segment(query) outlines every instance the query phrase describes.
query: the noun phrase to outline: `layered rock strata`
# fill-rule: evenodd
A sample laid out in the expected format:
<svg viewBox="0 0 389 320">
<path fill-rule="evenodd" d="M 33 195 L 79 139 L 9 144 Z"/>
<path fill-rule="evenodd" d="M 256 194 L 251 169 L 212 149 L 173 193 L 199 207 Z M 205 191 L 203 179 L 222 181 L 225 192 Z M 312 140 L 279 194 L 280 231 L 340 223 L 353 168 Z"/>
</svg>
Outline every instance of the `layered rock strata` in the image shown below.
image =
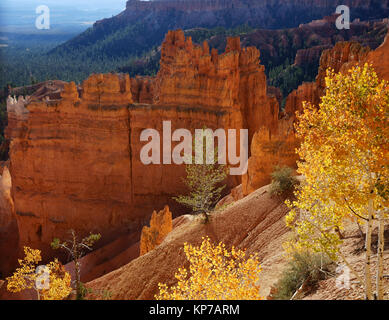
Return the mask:
<svg viewBox="0 0 389 320">
<path fill-rule="evenodd" d="M 156 164 L 145 166 L 140 160 L 140 150 L 146 143 L 140 141 L 141 132 L 148 128 L 156 129 L 162 137 L 162 121 L 171 121 L 171 130 L 185 128 L 193 132 L 199 128 L 249 129 L 250 137 L 261 127 L 275 128 L 278 117 L 278 103 L 276 97 L 268 97 L 264 69 L 259 63 L 259 51 L 254 48 L 241 48 L 239 39 L 229 39 L 226 52 L 219 54 L 214 50 L 210 52 L 206 42 L 201 46 L 195 45 L 180 30 L 168 33 L 162 46 L 161 69 L 155 78 L 143 77 L 132 79 L 123 74 L 93 74 L 78 87 L 73 83 L 65 83 L 58 98 L 57 94 L 14 98 L 9 98 L 8 107 L 9 124 L 5 134 L 9 142 L 10 174 L 12 180 L 11 197 L 14 202 L 13 214 L 17 222 L 20 237 L 19 248 L 25 245 L 42 250 L 45 260 L 56 254 L 49 247 L 53 237 L 68 238 L 68 230 L 72 228 L 81 236 L 93 231 L 103 234 L 98 246 L 102 246 L 123 234 L 136 232 L 140 235 L 141 227 L 148 221 L 153 208 L 168 205 L 177 215 L 183 211 L 171 197 L 186 192 L 181 179 L 185 173 L 185 166 L 172 164 Z M 227 182 L 229 188 L 240 184 L 240 177 L 230 177 Z"/>
</svg>

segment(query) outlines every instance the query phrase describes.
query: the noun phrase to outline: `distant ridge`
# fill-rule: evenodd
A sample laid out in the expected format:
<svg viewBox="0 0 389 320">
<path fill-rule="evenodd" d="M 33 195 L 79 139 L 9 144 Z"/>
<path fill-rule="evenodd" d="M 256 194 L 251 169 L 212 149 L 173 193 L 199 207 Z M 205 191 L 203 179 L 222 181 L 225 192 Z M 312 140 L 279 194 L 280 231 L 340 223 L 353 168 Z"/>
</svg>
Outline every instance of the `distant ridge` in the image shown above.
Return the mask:
<svg viewBox="0 0 389 320">
<path fill-rule="evenodd" d="M 349 5 L 351 9 L 351 18 L 365 20 L 385 18 L 389 16 L 389 0 L 155 0 L 149 1 L 129 0 L 124 11 L 116 16 L 98 21 L 88 30 L 51 51 L 50 54 L 69 55 L 76 59 L 88 56 L 109 57 L 122 57 L 140 55 L 151 48 L 160 44 L 167 30 L 201 27 L 211 28 L 220 26 L 230 28 L 246 24 L 254 28 L 275 29 L 295 27 L 335 12 L 337 5 L 342 4 Z"/>
</svg>

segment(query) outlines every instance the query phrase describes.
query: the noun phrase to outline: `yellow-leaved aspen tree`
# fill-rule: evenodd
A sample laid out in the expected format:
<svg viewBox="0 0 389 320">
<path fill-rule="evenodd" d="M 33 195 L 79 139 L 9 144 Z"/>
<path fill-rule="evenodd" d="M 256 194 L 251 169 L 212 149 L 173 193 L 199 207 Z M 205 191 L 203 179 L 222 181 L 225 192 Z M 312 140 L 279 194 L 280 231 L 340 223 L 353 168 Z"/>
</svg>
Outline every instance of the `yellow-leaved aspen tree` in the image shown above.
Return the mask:
<svg viewBox="0 0 389 320">
<path fill-rule="evenodd" d="M 383 277 L 383 236 L 388 205 L 389 167 L 389 84 L 385 81 L 380 81 L 372 67 L 366 64 L 364 67 L 357 66 L 344 74 L 336 74 L 331 70 L 327 70 L 326 85 L 326 92 L 319 107 L 304 102 L 304 111 L 297 115 L 296 133 L 302 142 L 298 152 L 301 160 L 298 164 L 298 172 L 305 178 L 296 192 L 296 201 L 288 202 L 291 210 L 286 219 L 289 226 L 295 230 L 298 240 L 290 245 L 295 247 L 306 248 L 318 252 L 324 252 L 334 260 L 343 260 L 364 288 L 366 299 L 373 299 L 372 264 L 372 239 L 373 221 L 379 218 L 379 235 L 376 273 L 377 277 L 375 294 L 378 299 L 383 299 L 382 281 Z M 344 219 L 352 219 L 365 224 L 365 254 L 364 279 L 345 258 L 340 248 L 343 239 L 339 236 L 344 228 Z"/>
<path fill-rule="evenodd" d="M 32 289 L 36 292 L 38 300 L 62 300 L 68 297 L 71 292 L 71 276 L 64 268 L 62 264 L 57 259 L 44 266 L 38 266 L 42 259 L 41 256 L 41 251 L 37 249 L 32 249 L 28 247 L 24 247 L 25 258 L 18 260 L 20 267 L 16 269 L 12 276 L 7 278 L 7 290 L 14 293 L 20 292 L 24 290 Z"/>
<path fill-rule="evenodd" d="M 195 246 L 185 243 L 184 250 L 186 257 L 190 264 L 189 268 L 179 268 L 175 274 L 177 281 L 176 285 L 169 287 L 165 284 L 159 283 L 159 293 L 154 297 L 158 300 L 261 300 L 262 298 L 259 293 L 259 277 L 261 268 L 258 257 L 254 255 L 249 256 L 242 250 L 237 249 L 233 247 L 228 251 L 224 243 L 213 244 L 207 236 L 203 240 L 200 246 Z"/>
</svg>

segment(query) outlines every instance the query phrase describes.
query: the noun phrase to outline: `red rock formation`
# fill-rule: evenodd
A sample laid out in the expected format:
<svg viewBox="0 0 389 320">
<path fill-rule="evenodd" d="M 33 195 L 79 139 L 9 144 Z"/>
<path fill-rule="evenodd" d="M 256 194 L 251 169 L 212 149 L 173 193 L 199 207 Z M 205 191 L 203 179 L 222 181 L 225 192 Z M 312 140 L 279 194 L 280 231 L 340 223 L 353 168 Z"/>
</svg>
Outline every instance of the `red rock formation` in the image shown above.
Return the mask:
<svg viewBox="0 0 389 320">
<path fill-rule="evenodd" d="M 190 38 L 186 39 L 182 31 L 168 33 L 162 47 L 161 69 L 155 78 L 148 77 L 131 79 L 127 75 L 101 74 L 93 75 L 78 88 L 74 83 L 64 84 L 60 97 L 36 96 L 8 100 L 9 124 L 6 134 L 10 144 L 10 171 L 12 179 L 11 193 L 15 203 L 14 214 L 17 220 L 20 236 L 20 246 L 27 245 L 43 250 L 44 259 L 53 255 L 49 245 L 54 237 L 66 238 L 71 227 L 81 236 L 93 232 L 101 232 L 102 238 L 98 246 L 102 246 L 130 230 L 138 233 L 149 217 L 144 212 L 151 212 L 153 207 L 168 204 L 177 214 L 183 211 L 171 198 L 185 190 L 181 178 L 185 172 L 184 167 L 176 165 L 151 165 L 147 167 L 140 161 L 140 151 L 144 144 L 140 142 L 140 133 L 146 128 L 152 128 L 162 132 L 162 120 L 171 120 L 172 130 L 186 128 L 193 132 L 197 128 L 224 128 L 232 129 L 249 128 L 251 136 L 261 126 L 275 127 L 278 116 L 278 104 L 276 98 L 268 98 L 264 70 L 259 64 L 259 51 L 254 48 L 241 49 L 239 39 L 230 39 L 225 53 L 218 55 L 216 51 L 210 52 L 206 43 L 201 46 L 193 45 Z M 229 188 L 241 183 L 239 178 L 233 177 L 228 180 Z"/>
<path fill-rule="evenodd" d="M 141 131 L 146 128 L 154 128 L 162 132 L 162 120 L 172 120 L 172 130 L 183 127 L 191 129 L 201 128 L 205 125 L 210 128 L 223 127 L 222 118 L 217 113 L 204 110 L 186 110 L 185 108 L 136 105 L 131 105 L 131 94 L 128 79 L 112 75 L 95 75 L 84 82 L 80 97 L 74 84 L 66 85 L 61 100 L 47 101 L 30 101 L 24 108 L 22 99 L 9 105 L 10 125 L 8 132 L 10 140 L 10 170 L 12 178 L 12 196 L 15 200 L 15 212 L 18 223 L 21 244 L 41 249 L 48 256 L 53 255 L 48 245 L 54 237 L 66 237 L 68 229 L 73 228 L 82 236 L 90 232 L 100 232 L 103 236 L 101 245 L 112 240 L 128 230 L 138 231 L 148 217 L 143 213 L 147 210 L 151 211 L 153 206 L 168 204 L 177 207 L 171 197 L 182 192 L 183 188 L 180 179 L 184 173 L 184 168 L 174 165 L 154 165 L 146 167 L 142 164 L 139 157 L 142 145 L 139 139 Z"/>
<path fill-rule="evenodd" d="M 291 92 L 288 96 L 286 100 L 285 109 L 285 113 L 292 117 L 295 115 L 296 111 L 302 111 L 303 103 L 304 101 L 308 101 L 317 104 L 320 102 L 320 94 L 316 83 L 314 82 L 312 83 L 304 83 L 295 90 Z"/>
<path fill-rule="evenodd" d="M 17 250 L 19 237 L 16 219 L 14 213 L 14 205 L 11 196 L 11 177 L 7 166 L 3 166 L 0 178 L 0 251 L 1 255 L 0 264 L 0 278 L 4 278 L 10 274 L 13 270 L 15 261 L 17 257 Z"/>
<path fill-rule="evenodd" d="M 290 116 L 294 117 L 295 111 L 302 111 L 302 104 L 305 100 L 317 105 L 320 103 L 320 98 L 324 93 L 326 72 L 328 68 L 332 68 L 336 72 L 342 72 L 346 71 L 357 63 L 363 63 L 366 59 L 370 51 L 369 47 L 364 47 L 358 43 L 352 42 L 339 42 L 331 49 L 325 50 L 322 54 L 320 60 L 320 64 L 315 83 L 304 83 L 291 93 L 287 98 L 285 108 L 285 112 Z"/>
<path fill-rule="evenodd" d="M 143 77 L 137 76 L 136 78 L 132 78 L 131 81 L 131 88 L 132 96 L 134 101 L 139 103 L 152 104 L 153 102 L 153 79 L 150 77 Z"/>
<path fill-rule="evenodd" d="M 205 42 L 202 47 L 193 44 L 189 36 L 186 40 L 183 31 L 169 31 L 161 48 L 161 56 L 160 69 L 156 78 L 155 93 L 155 103 L 165 105 L 181 105 L 202 106 L 220 111 L 224 109 L 239 108 L 237 104 L 237 99 L 239 79 L 239 68 L 240 46 L 230 50 L 226 49 L 226 53 L 219 56 L 216 51 L 210 54 L 208 44 Z"/>
<path fill-rule="evenodd" d="M 277 130 L 273 131 L 267 127 L 263 127 L 255 133 L 251 143 L 251 156 L 248 163 L 248 173 L 242 177 L 242 187 L 243 195 L 247 195 L 253 192 L 257 189 L 267 184 L 271 181 L 271 174 L 274 170 L 275 166 L 286 166 L 295 167 L 298 158 L 295 152 L 295 148 L 298 147 L 298 143 L 295 137 L 293 127 L 293 119 L 283 119 L 279 120 Z"/>
<path fill-rule="evenodd" d="M 315 63 L 320 57 L 323 51 L 323 50 L 331 48 L 331 46 L 329 45 L 319 45 L 321 46 L 316 46 L 306 49 L 302 49 L 298 50 L 295 59 L 294 64 L 298 66 L 307 66 L 307 65 Z"/>
<path fill-rule="evenodd" d="M 358 43 L 352 42 L 338 42 L 334 48 L 324 51 L 321 57 L 319 66 L 318 75 L 316 79 L 316 83 L 320 91 L 323 91 L 325 88 L 325 84 L 326 70 L 331 67 L 336 73 L 346 71 L 351 67 L 357 63 L 364 62 L 370 50 L 368 47 L 364 47 Z"/>
<path fill-rule="evenodd" d="M 26 95 L 31 95 L 37 98 L 48 97 L 51 99 L 60 98 L 60 93 L 63 89 L 66 82 L 59 80 L 50 80 L 47 81 L 28 86 L 12 88 L 9 89 L 9 94 L 13 96 L 18 96 L 28 94 Z"/>
<path fill-rule="evenodd" d="M 173 228 L 172 221 L 172 214 L 169 210 L 169 206 L 165 206 L 165 208 L 157 213 L 158 212 L 154 211 L 151 217 L 150 223 L 150 227 L 146 226 L 143 227 L 141 236 L 140 241 L 140 254 L 141 256 L 152 250 L 157 246 L 161 244 L 167 234 L 171 232 Z"/>
<path fill-rule="evenodd" d="M 331 68 L 336 72 L 346 72 L 351 68 L 357 64 L 372 63 L 379 76 L 383 79 L 389 80 L 389 66 L 387 62 L 389 57 L 389 41 L 387 36 L 384 43 L 380 47 L 373 51 L 354 42 L 339 42 L 334 48 L 324 51 L 320 60 L 320 65 L 315 83 L 304 83 L 295 90 L 287 97 L 285 109 L 286 116 L 278 121 L 276 126 L 264 126 L 255 134 L 251 144 L 251 155 L 248 166 L 248 173 L 242 179 L 243 194 L 247 195 L 263 185 L 270 182 L 270 175 L 275 165 L 286 165 L 295 167 L 297 156 L 294 151 L 298 144 L 294 136 L 293 123 L 296 111 L 301 111 L 304 100 L 315 105 L 319 105 L 321 96 L 325 93 L 325 85 L 326 69 Z"/>
<path fill-rule="evenodd" d="M 372 64 L 378 76 L 382 79 L 389 81 L 389 31 L 384 42 L 380 47 L 373 51 L 369 52 L 365 62 L 367 62 Z"/>
<path fill-rule="evenodd" d="M 196 107 L 201 107 L 221 112 L 231 112 L 229 128 L 245 127 L 249 129 L 250 138 L 257 129 L 263 125 L 273 126 L 278 117 L 278 105 L 275 100 L 267 96 L 266 78 L 263 66 L 259 66 L 259 51 L 253 47 L 241 48 L 239 38 L 228 38 L 225 53 L 218 55 L 216 50 L 209 51 L 208 43 L 204 42 L 203 46 L 194 45 L 190 37 L 186 39 L 183 32 L 179 30 L 167 34 L 161 50 L 161 66 L 155 81 L 154 94 L 155 103 L 161 105 L 186 105 Z"/>
<path fill-rule="evenodd" d="M 131 202 L 131 172 L 129 162 L 129 141 L 128 110 L 126 106 L 130 103 L 129 78 L 122 78 L 112 75 L 95 75 L 84 82 L 81 98 L 74 83 L 66 84 L 61 99 L 47 101 L 29 100 L 24 109 L 20 106 L 10 103 L 9 108 L 12 122 L 8 132 L 10 142 L 10 169 L 12 180 L 12 197 L 15 203 L 15 213 L 18 223 L 21 246 L 26 245 L 43 250 L 45 257 L 52 255 L 48 246 L 54 237 L 64 238 L 68 236 L 67 230 L 74 227 L 82 236 L 91 231 L 101 232 L 110 239 L 123 228 L 132 226 L 128 214 Z"/>
</svg>

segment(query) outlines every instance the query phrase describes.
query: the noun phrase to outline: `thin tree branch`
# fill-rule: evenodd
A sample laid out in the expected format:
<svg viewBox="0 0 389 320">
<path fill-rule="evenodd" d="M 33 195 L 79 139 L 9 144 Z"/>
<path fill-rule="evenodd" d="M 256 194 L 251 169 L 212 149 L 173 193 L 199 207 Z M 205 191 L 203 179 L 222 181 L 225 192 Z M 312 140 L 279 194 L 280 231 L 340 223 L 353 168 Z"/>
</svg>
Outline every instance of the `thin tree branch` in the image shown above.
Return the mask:
<svg viewBox="0 0 389 320">
<path fill-rule="evenodd" d="M 361 219 L 362 219 L 366 221 L 368 221 L 368 219 L 364 217 L 363 217 L 354 211 L 354 210 L 348 203 L 345 197 L 343 197 L 346 204 L 349 209 L 353 214 Z M 373 219 L 374 221 L 374 218 Z"/>
</svg>

